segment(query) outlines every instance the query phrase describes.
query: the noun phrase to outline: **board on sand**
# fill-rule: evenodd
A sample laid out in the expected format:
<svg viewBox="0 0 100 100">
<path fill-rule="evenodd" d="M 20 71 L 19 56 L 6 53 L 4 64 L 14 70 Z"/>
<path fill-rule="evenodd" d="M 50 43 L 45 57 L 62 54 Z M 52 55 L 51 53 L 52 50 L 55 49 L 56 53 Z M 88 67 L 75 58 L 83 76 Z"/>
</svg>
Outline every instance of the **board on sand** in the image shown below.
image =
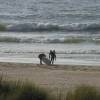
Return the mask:
<svg viewBox="0 0 100 100">
<path fill-rule="evenodd" d="M 45 64 L 50 65 L 51 63 L 51 62 L 48 58 L 44 57 L 42 58 L 44 59 L 42 59 Z"/>
</svg>

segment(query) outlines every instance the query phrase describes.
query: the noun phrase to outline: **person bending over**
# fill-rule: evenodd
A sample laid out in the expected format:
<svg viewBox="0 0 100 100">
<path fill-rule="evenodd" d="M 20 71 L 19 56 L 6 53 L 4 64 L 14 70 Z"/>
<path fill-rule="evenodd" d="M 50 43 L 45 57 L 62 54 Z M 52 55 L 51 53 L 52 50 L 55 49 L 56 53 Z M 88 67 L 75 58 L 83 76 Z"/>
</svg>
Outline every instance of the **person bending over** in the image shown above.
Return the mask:
<svg viewBox="0 0 100 100">
<path fill-rule="evenodd" d="M 39 54 L 38 57 L 40 60 L 40 64 L 42 64 L 43 58 L 47 56 L 43 53 L 41 54 Z"/>
</svg>

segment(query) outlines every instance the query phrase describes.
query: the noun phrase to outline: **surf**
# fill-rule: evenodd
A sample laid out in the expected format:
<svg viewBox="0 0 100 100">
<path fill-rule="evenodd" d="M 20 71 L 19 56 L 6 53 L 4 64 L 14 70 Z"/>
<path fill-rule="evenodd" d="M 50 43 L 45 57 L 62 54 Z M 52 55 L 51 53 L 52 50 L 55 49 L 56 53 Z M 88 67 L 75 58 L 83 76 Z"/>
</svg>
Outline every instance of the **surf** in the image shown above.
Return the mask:
<svg viewBox="0 0 100 100">
<path fill-rule="evenodd" d="M 5 26 L 7 28 L 4 30 L 8 31 L 17 32 L 30 32 L 39 31 L 37 32 L 46 31 L 100 31 L 100 23 L 74 23 L 64 24 L 50 23 L 21 23 L 17 24 L 12 24 Z"/>
</svg>

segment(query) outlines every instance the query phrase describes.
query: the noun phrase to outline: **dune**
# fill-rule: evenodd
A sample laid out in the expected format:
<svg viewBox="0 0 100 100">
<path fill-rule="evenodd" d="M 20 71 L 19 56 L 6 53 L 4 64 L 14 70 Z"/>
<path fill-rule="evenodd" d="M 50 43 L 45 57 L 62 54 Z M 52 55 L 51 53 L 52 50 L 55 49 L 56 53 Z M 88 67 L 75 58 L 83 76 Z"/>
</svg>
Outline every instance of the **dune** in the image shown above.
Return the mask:
<svg viewBox="0 0 100 100">
<path fill-rule="evenodd" d="M 28 81 L 32 83 L 34 83 L 42 87 L 47 88 L 51 91 L 57 92 L 58 91 L 62 91 L 60 90 L 67 91 L 69 89 L 81 84 L 87 84 L 92 85 L 98 87 L 100 87 L 100 66 L 93 66 L 77 65 L 44 65 L 46 64 L 42 65 L 36 64 L 16 63 L 0 62 L 0 74 L 4 76 L 7 79 L 17 81 L 21 80 L 22 81 Z"/>
</svg>

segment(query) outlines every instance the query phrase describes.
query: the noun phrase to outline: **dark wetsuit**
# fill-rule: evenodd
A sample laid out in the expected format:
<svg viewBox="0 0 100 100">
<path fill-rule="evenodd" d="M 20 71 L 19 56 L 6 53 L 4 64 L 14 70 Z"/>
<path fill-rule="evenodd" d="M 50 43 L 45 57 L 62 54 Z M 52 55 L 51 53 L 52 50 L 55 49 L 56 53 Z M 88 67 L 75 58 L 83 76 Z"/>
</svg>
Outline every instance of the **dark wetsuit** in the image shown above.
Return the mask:
<svg viewBox="0 0 100 100">
<path fill-rule="evenodd" d="M 56 61 L 56 56 L 55 52 L 51 51 L 50 51 L 49 55 L 49 59 L 50 59 L 52 65 L 54 62 L 54 58 Z"/>
<path fill-rule="evenodd" d="M 44 56 L 45 57 L 47 56 L 44 54 L 39 54 L 38 57 L 40 60 L 40 64 L 42 64 L 42 60 Z"/>
</svg>

